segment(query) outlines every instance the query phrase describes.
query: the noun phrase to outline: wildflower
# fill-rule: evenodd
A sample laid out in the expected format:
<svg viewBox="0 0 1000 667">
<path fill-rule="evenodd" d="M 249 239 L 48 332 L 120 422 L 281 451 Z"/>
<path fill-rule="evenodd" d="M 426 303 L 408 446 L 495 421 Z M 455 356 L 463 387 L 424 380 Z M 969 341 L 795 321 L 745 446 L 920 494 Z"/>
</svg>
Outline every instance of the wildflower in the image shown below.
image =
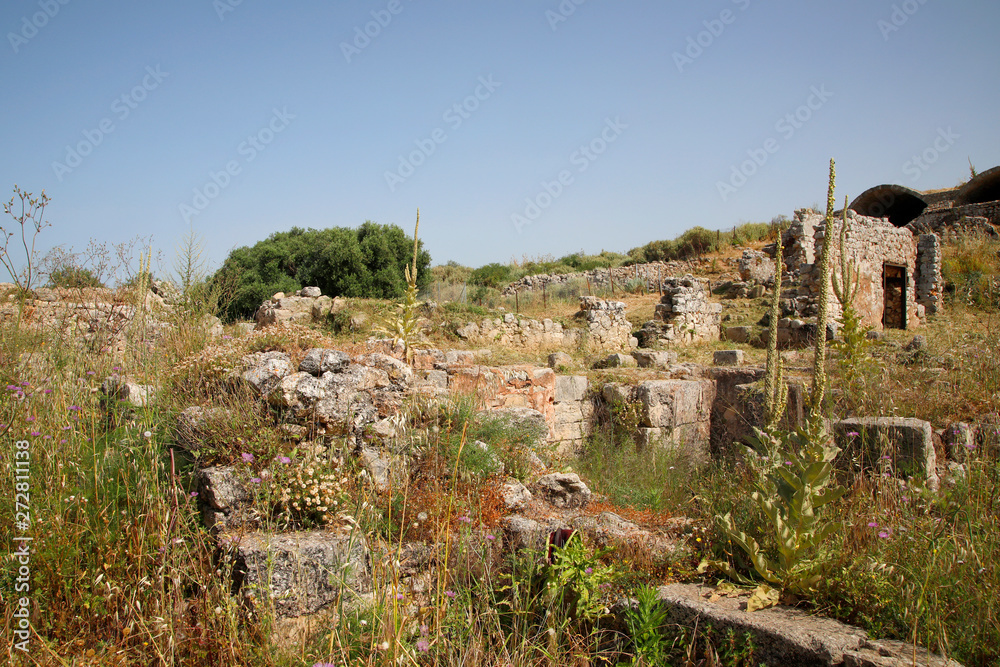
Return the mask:
<svg viewBox="0 0 1000 667">
<path fill-rule="evenodd" d="M 593 568 L 591 567 L 587 567 L 584 571 L 585 574 L 589 575 L 593 573 Z"/>
<path fill-rule="evenodd" d="M 429 628 L 426 624 L 422 624 L 419 629 L 422 637 L 427 636 L 428 632 L 429 632 Z"/>
<path fill-rule="evenodd" d="M 61 430 L 65 431 L 69 430 L 73 427 L 69 426 L 65 426 L 61 428 L 63 429 Z"/>
<path fill-rule="evenodd" d="M 95 375 L 95 371 L 89 370 L 86 373 L 86 375 L 91 376 Z"/>
<path fill-rule="evenodd" d="M 867 524 L 869 528 L 870 527 L 873 528 L 877 528 L 878 526 L 877 522 L 872 521 Z"/>
<path fill-rule="evenodd" d="M 36 437 L 41 435 L 41 432 L 37 431 L 33 431 L 29 434 L 31 434 L 31 436 Z"/>
<path fill-rule="evenodd" d="M 289 457 L 285 456 L 281 456 L 280 455 L 279 460 L 282 464 L 288 464 L 292 461 Z"/>
<path fill-rule="evenodd" d="M 790 461 L 786 461 L 785 460 L 784 465 L 788 466 L 792 466 L 792 462 Z"/>
<path fill-rule="evenodd" d="M 45 389 L 43 393 L 46 394 L 51 394 L 53 390 L 50 388 L 46 389 Z"/>
<path fill-rule="evenodd" d="M 66 439 L 62 439 L 59 444 L 66 444 L 68 441 Z"/>
<path fill-rule="evenodd" d="M 404 594 L 400 592 L 401 593 L 397 593 L 395 597 L 398 600 L 403 600 L 405 596 L 404 595 Z"/>
<path fill-rule="evenodd" d="M 254 456 L 250 453 L 245 452 L 241 454 L 241 459 L 242 457 L 243 461 L 248 463 L 253 461 L 254 460 Z"/>
<path fill-rule="evenodd" d="M 189 493 L 190 497 L 196 497 L 198 496 L 198 492 L 197 491 L 193 491 Z"/>
<path fill-rule="evenodd" d="M 260 484 L 262 480 L 258 477 L 253 477 L 252 479 L 251 477 L 251 482 L 255 484 Z"/>
<path fill-rule="evenodd" d="M 378 646 L 379 649 L 383 651 L 387 651 L 389 649 L 389 645 L 388 641 L 382 641 Z"/>
<path fill-rule="evenodd" d="M 424 653 L 428 652 L 430 647 L 429 642 L 423 639 L 417 641 L 416 646 L 417 650 Z"/>
<path fill-rule="evenodd" d="M 878 533 L 879 538 L 886 539 L 891 536 L 891 530 L 888 531 L 884 530 Z"/>
<path fill-rule="evenodd" d="M 851 431 L 846 433 L 847 436 L 852 437 L 856 437 L 860 435 L 860 433 L 856 431 Z"/>
<path fill-rule="evenodd" d="M 443 591 L 446 596 L 453 599 L 453 598 L 457 597 L 457 595 L 454 591 L 450 590 Z"/>
<path fill-rule="evenodd" d="M 486 534 L 486 539 L 490 540 L 494 540 L 496 539 L 494 535 L 492 534 Z"/>
<path fill-rule="evenodd" d="M 70 405 L 68 409 L 71 411 L 80 411 L 81 409 L 79 406 L 75 405 Z"/>
<path fill-rule="evenodd" d="M 27 422 L 32 422 L 36 421 L 36 417 L 32 416 L 28 416 L 26 419 Z"/>
<path fill-rule="evenodd" d="M 459 523 L 460 522 L 466 523 L 470 523 L 473 521 L 467 516 L 463 516 L 458 518 Z"/>
</svg>

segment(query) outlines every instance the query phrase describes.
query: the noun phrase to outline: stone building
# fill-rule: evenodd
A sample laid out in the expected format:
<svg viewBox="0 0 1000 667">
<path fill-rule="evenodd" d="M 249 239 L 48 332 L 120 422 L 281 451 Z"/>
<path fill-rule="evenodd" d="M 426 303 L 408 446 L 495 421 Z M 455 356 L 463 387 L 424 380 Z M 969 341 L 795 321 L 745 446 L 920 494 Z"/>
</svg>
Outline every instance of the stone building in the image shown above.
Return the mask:
<svg viewBox="0 0 1000 667">
<path fill-rule="evenodd" d="M 940 266 L 941 256 L 939 238 L 933 234 L 916 235 L 910 228 L 894 225 L 890 218 L 862 216 L 848 209 L 842 249 L 856 276 L 857 290 L 854 305 L 866 325 L 877 329 L 888 328 L 908 329 L 919 325 L 926 316 L 939 310 L 943 293 Z M 800 210 L 783 236 L 785 266 L 790 274 L 797 279 L 797 288 L 787 301 L 786 313 L 800 316 L 815 315 L 816 299 L 820 293 L 818 260 L 827 237 L 831 239 L 831 274 L 839 279 L 842 273 L 840 241 L 843 218 L 835 219 L 828 236 L 824 216 L 810 210 Z M 841 306 L 833 291 L 832 282 L 828 286 L 831 317 L 841 317 Z"/>
</svg>

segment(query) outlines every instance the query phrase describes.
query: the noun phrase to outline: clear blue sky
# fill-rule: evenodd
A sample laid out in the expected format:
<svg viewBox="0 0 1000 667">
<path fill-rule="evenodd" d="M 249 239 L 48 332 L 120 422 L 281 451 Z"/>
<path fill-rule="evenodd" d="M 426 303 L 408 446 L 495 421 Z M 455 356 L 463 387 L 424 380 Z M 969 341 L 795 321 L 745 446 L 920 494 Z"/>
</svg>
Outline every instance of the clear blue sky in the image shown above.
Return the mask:
<svg viewBox="0 0 1000 667">
<path fill-rule="evenodd" d="M 824 201 L 827 161 L 838 160 L 839 199 L 887 181 L 924 189 L 952 186 L 967 177 L 969 158 L 980 171 L 1000 164 L 1000 39 L 1000 4 L 993 0 L 876 0 L 808 1 L 718 0 L 699 2 L 568 0 L 414 0 L 265 2 L 261 0 L 178 0 L 160 3 L 68 0 L 8 0 L 0 7 L 2 92 L 0 184 L 9 195 L 14 184 L 52 197 L 44 243 L 82 249 L 90 238 L 111 242 L 152 235 L 168 271 L 174 246 L 191 225 L 204 238 L 216 266 L 236 246 L 249 245 L 288 227 L 356 226 L 368 219 L 412 229 L 416 207 L 421 209 L 421 235 L 436 264 L 451 260 L 474 266 L 528 256 L 627 249 L 699 225 L 714 229 L 771 217 Z"/>
</svg>

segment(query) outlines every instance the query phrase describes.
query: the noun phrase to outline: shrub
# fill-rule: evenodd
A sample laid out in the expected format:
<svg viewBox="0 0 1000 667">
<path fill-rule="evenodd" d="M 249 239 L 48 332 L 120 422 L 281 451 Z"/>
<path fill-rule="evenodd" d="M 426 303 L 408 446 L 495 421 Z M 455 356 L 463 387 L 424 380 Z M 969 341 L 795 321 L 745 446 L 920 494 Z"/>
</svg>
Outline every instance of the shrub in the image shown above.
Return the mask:
<svg viewBox="0 0 1000 667">
<path fill-rule="evenodd" d="M 469 277 L 469 282 L 474 285 L 482 287 L 493 288 L 499 288 L 509 283 L 514 279 L 511 267 L 507 265 L 496 263 L 491 263 L 472 271 Z"/>
<path fill-rule="evenodd" d="M 276 233 L 252 247 L 243 247 L 233 250 L 213 278 L 213 282 L 229 281 L 235 284 L 232 290 L 233 299 L 224 312 L 228 319 L 246 318 L 252 315 L 261 302 L 276 292 L 293 292 L 304 286 L 318 286 L 326 295 L 368 298 L 399 299 L 407 289 L 405 270 L 412 257 L 414 241 L 400 227 L 367 221 L 357 229 L 336 227 L 323 230 L 294 228 L 286 232 Z M 418 288 L 426 288 L 432 275 L 426 270 L 430 263 L 430 254 L 419 249 L 417 261 Z"/>
<path fill-rule="evenodd" d="M 89 269 L 69 264 L 65 264 L 50 272 L 49 277 L 49 283 L 51 287 L 58 288 L 101 288 L 105 286 L 97 276 Z"/>
</svg>

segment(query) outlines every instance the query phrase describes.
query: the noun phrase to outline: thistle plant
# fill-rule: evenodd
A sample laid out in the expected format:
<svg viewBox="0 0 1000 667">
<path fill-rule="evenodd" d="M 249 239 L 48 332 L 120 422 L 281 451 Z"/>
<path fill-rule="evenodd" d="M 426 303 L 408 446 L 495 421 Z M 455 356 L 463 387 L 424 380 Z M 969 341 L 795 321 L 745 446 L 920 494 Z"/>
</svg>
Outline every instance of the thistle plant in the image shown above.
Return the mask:
<svg viewBox="0 0 1000 667">
<path fill-rule="evenodd" d="M 419 327 L 417 310 L 421 304 L 418 300 L 417 276 L 419 211 L 418 207 L 414 236 L 413 260 L 412 265 L 405 267 L 405 277 L 407 281 L 407 288 L 403 303 L 397 305 L 395 314 L 384 321 L 381 326 L 377 327 L 377 331 L 392 338 L 394 346 L 402 343 L 407 363 L 411 363 L 413 355 L 412 344 L 423 338 Z"/>
</svg>

